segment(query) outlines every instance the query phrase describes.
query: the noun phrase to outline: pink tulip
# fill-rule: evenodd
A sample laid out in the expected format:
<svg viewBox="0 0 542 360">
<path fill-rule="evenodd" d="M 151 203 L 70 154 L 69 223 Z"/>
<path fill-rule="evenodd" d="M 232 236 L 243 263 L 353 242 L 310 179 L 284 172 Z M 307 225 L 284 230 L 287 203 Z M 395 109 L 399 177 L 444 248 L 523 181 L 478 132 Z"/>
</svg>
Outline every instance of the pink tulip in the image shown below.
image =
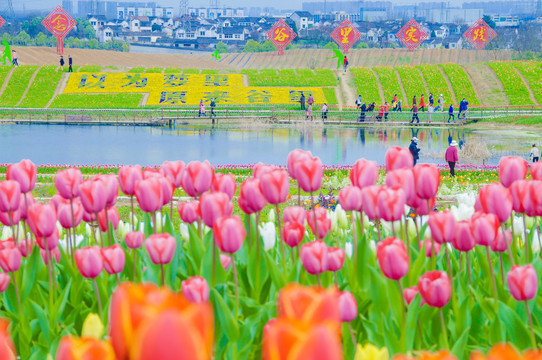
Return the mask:
<svg viewBox="0 0 542 360">
<path fill-rule="evenodd" d="M 289 190 L 289 181 L 288 174 L 284 170 L 280 169 L 276 169 L 264 174 L 260 176 L 260 189 L 267 202 L 274 205 L 284 202 L 287 198 Z"/>
<path fill-rule="evenodd" d="M 339 197 L 338 201 L 342 208 L 346 211 L 358 211 L 358 212 L 362 210 L 362 194 L 361 189 L 356 186 L 347 186 L 342 188 L 339 193 Z"/>
<path fill-rule="evenodd" d="M 219 249 L 223 252 L 230 254 L 237 252 L 241 248 L 246 236 L 246 230 L 239 216 L 223 216 L 214 223 L 213 230 L 214 238 Z"/>
<path fill-rule="evenodd" d="M 422 298 L 429 306 L 433 307 L 442 308 L 449 302 L 451 295 L 451 284 L 447 273 L 442 271 L 430 271 L 420 277 L 418 283 L 418 288 Z"/>
<path fill-rule="evenodd" d="M 538 162 L 531 164 L 531 175 L 534 180 L 542 180 L 542 162 Z"/>
<path fill-rule="evenodd" d="M 199 208 L 199 212 L 203 221 L 203 223 L 209 227 L 213 227 L 214 223 L 220 218 L 226 216 L 231 216 L 233 209 L 233 205 L 229 198 L 227 194 L 220 192 L 213 193 L 205 193 L 200 197 Z"/>
<path fill-rule="evenodd" d="M 70 201 L 62 197 L 60 194 L 56 193 L 51 198 L 48 204 L 49 204 L 56 210 L 54 211 L 58 211 L 58 207 L 63 204 L 70 204 Z"/>
<path fill-rule="evenodd" d="M 295 170 L 298 164 L 299 163 L 312 158 L 312 155 L 310 151 L 304 151 L 300 149 L 296 149 L 291 151 L 288 155 L 287 160 L 287 168 L 289 175 L 292 179 L 297 179 L 296 177 Z"/>
<path fill-rule="evenodd" d="M 125 264 L 125 252 L 119 244 L 116 244 L 110 247 L 106 247 L 101 249 L 101 253 L 103 258 L 103 262 L 104 268 L 108 274 L 112 275 L 121 273 L 123 271 Z"/>
<path fill-rule="evenodd" d="M 405 211 L 405 207 L 406 197 L 404 191 L 399 187 L 391 188 L 383 187 L 379 192 L 377 201 L 378 207 L 378 213 L 381 219 L 388 221 L 400 221 Z"/>
<path fill-rule="evenodd" d="M 533 198 L 531 195 L 530 186 L 533 181 L 523 180 L 516 180 L 509 188 L 510 194 L 512 198 L 512 208 L 515 212 L 520 213 L 524 213 L 528 212 L 534 215 L 535 201 L 536 197 Z M 525 208 L 528 207 L 529 211 Z"/>
<path fill-rule="evenodd" d="M 296 179 L 301 189 L 304 191 L 312 193 L 320 189 L 323 177 L 323 165 L 319 157 L 311 157 L 299 162 L 298 162 L 295 170 L 296 174 Z"/>
<path fill-rule="evenodd" d="M 327 216 L 327 212 L 325 208 L 321 207 L 316 207 L 316 208 L 307 213 L 307 221 L 314 235 L 319 239 L 323 239 L 331 230 L 331 225 L 332 225 L 331 221 Z M 316 218 L 316 227 L 315 224 L 315 216 Z"/>
<path fill-rule="evenodd" d="M 168 204 L 172 201 L 174 192 L 175 190 L 174 186 L 169 179 L 163 176 L 162 175 L 159 179 L 160 182 L 162 187 L 162 206 L 164 206 Z"/>
<path fill-rule="evenodd" d="M 100 275 L 103 269 L 103 259 L 102 255 L 98 246 L 93 246 L 91 247 L 85 247 L 77 249 L 74 254 L 75 261 L 78 269 L 83 277 L 93 279 Z"/>
<path fill-rule="evenodd" d="M 6 291 L 9 285 L 10 281 L 10 277 L 8 274 L 4 273 L 0 273 L 0 293 L 2 293 Z"/>
<path fill-rule="evenodd" d="M 182 281 L 181 286 L 182 295 L 189 301 L 195 303 L 204 303 L 208 301 L 209 297 L 209 287 L 207 281 L 203 278 L 198 276 L 194 276 L 186 280 Z"/>
<path fill-rule="evenodd" d="M 243 212 L 247 214 L 251 214 L 262 210 L 266 206 L 267 202 L 260 188 L 260 180 L 256 178 L 252 177 L 247 179 L 241 184 L 240 189 L 238 201 L 239 206 Z"/>
<path fill-rule="evenodd" d="M 499 229 L 500 224 L 498 219 L 496 215 L 492 214 L 485 214 L 480 212 L 476 212 L 471 219 L 472 233 L 475 240 L 478 245 L 485 246 L 489 246 L 493 243 L 497 236 Z"/>
<path fill-rule="evenodd" d="M 182 221 L 186 223 L 191 224 L 195 222 L 200 218 L 199 209 L 199 202 L 196 200 L 185 202 L 178 202 L 178 212 L 180 217 Z"/>
<path fill-rule="evenodd" d="M 20 202 L 18 210 L 22 219 L 27 219 L 27 209 L 36 202 L 32 194 L 33 193 L 27 193 L 26 196 L 21 196 L 20 198 Z"/>
<path fill-rule="evenodd" d="M 452 214 L 449 210 L 438 212 L 433 212 L 429 214 L 428 225 L 431 231 L 431 235 L 436 242 L 440 244 L 452 242 L 455 236 L 455 227 L 456 223 L 454 218 Z"/>
<path fill-rule="evenodd" d="M 108 175 L 101 175 L 101 179 L 103 183 L 106 197 L 106 207 L 110 207 L 114 205 L 117 201 L 118 194 L 119 190 L 119 184 L 117 178 L 113 173 Z"/>
<path fill-rule="evenodd" d="M 327 271 L 328 267 L 328 249 L 326 244 L 320 240 L 316 240 L 302 245 L 300 255 L 302 263 L 307 272 L 313 275 L 316 275 Z"/>
<path fill-rule="evenodd" d="M 36 236 L 36 241 L 39 247 L 44 250 L 52 250 L 57 247 L 58 247 L 59 241 L 59 232 L 56 226 L 54 232 L 50 235 L 46 237 L 40 237 Z"/>
<path fill-rule="evenodd" d="M 164 176 L 158 169 L 154 168 L 147 168 L 143 170 L 143 180 L 151 178 L 163 178 Z"/>
<path fill-rule="evenodd" d="M 152 177 L 147 179 L 142 180 L 136 183 L 135 193 L 137 201 L 142 211 L 149 213 L 153 213 L 161 209 L 163 204 L 163 190 L 162 183 L 160 179 L 156 177 Z"/>
<path fill-rule="evenodd" d="M 304 237 L 305 231 L 305 227 L 297 222 L 293 221 L 288 221 L 283 224 L 282 230 L 282 237 L 286 244 L 292 248 L 300 244 Z"/>
<path fill-rule="evenodd" d="M 97 218 L 95 214 L 93 214 L 86 212 L 83 208 L 83 214 L 82 218 L 84 222 L 90 223 L 95 222 Z"/>
<path fill-rule="evenodd" d="M 21 253 L 17 247 L 5 247 L 0 250 L 0 268 L 5 272 L 15 272 L 20 268 L 22 257 Z"/>
<path fill-rule="evenodd" d="M 440 172 L 437 166 L 433 164 L 418 164 L 413 168 L 414 180 L 415 191 L 419 198 L 426 200 L 433 198 L 436 196 L 440 183 Z"/>
<path fill-rule="evenodd" d="M 106 194 L 106 190 L 102 179 L 98 177 L 94 177 L 94 178 L 87 180 L 82 181 L 79 188 L 80 190 L 80 198 L 83 206 L 87 212 L 93 214 L 98 213 L 105 208 L 107 199 Z"/>
<path fill-rule="evenodd" d="M 79 199 L 75 198 L 73 202 L 73 218 L 72 215 L 72 207 L 69 203 L 64 205 L 64 203 L 58 206 L 57 212 L 57 216 L 58 220 L 64 229 L 77 227 L 81 223 L 83 216 L 84 209 Z"/>
<path fill-rule="evenodd" d="M 338 301 L 339 311 L 340 317 L 342 322 L 348 322 L 352 321 L 357 318 L 358 312 L 357 301 L 351 292 L 347 291 L 342 291 L 339 295 Z"/>
<path fill-rule="evenodd" d="M 409 258 L 404 244 L 400 239 L 391 237 L 385 239 L 377 244 L 377 259 L 382 273 L 388 278 L 392 280 L 399 280 L 407 274 L 409 269 Z"/>
<path fill-rule="evenodd" d="M 160 170 L 164 176 L 166 176 L 174 186 L 176 188 L 181 187 L 182 181 L 182 174 L 186 164 L 182 161 L 164 161 L 160 168 Z"/>
<path fill-rule="evenodd" d="M 220 254 L 220 260 L 221 264 L 225 271 L 227 271 L 231 265 L 232 259 L 230 255 L 222 254 Z"/>
<path fill-rule="evenodd" d="M 226 174 L 220 173 L 216 173 L 214 179 L 211 189 L 214 192 L 223 192 L 227 194 L 230 200 L 232 199 L 235 193 L 237 185 L 234 176 L 230 173 Z"/>
<path fill-rule="evenodd" d="M 132 231 L 127 233 L 124 240 L 127 247 L 131 249 L 137 249 L 141 247 L 145 239 L 145 236 L 143 232 L 139 231 Z"/>
<path fill-rule="evenodd" d="M 479 193 L 481 206 L 484 212 L 497 215 L 500 222 L 504 222 L 507 221 L 511 214 L 512 208 L 512 198 L 508 189 L 500 184 L 494 183 L 493 184 L 487 185 L 481 188 Z"/>
<path fill-rule="evenodd" d="M 370 186 L 375 185 L 378 179 L 378 167 L 376 162 L 363 159 L 358 159 L 355 163 L 350 172 L 349 177 L 351 181 L 352 185 L 362 188 Z"/>
<path fill-rule="evenodd" d="M 258 179 L 261 180 L 261 176 L 272 171 L 277 169 L 277 167 L 273 165 L 264 164 L 260 162 L 254 166 L 253 171 L 253 177 Z"/>
<path fill-rule="evenodd" d="M 63 170 L 58 170 L 55 179 L 55 186 L 59 194 L 65 199 L 72 199 L 78 197 L 80 192 L 79 187 L 82 180 L 82 176 L 81 171 L 77 168 L 71 168 Z"/>
<path fill-rule="evenodd" d="M 190 196 L 196 197 L 210 189 L 214 178 L 214 171 L 209 162 L 207 161 L 202 162 L 192 161 L 185 168 L 183 172 L 181 184 L 186 193 Z"/>
<path fill-rule="evenodd" d="M 395 146 L 388 149 L 385 155 L 386 172 L 389 172 L 395 170 L 406 168 L 408 169 L 413 167 L 413 158 L 408 148 L 404 148 Z"/>
<path fill-rule="evenodd" d="M 417 205 L 414 208 L 416 214 L 421 216 L 428 215 L 435 209 L 435 206 L 436 198 L 429 199 L 429 201 L 425 200 L 426 199 L 416 198 L 418 199 L 417 200 L 413 202 Z"/>
<path fill-rule="evenodd" d="M 56 229 L 56 223 L 57 219 L 55 211 L 52 206 L 40 203 L 36 203 L 31 206 L 28 210 L 28 224 L 33 234 L 37 237 L 47 237 L 53 234 Z"/>
<path fill-rule="evenodd" d="M 343 266 L 345 258 L 345 253 L 344 249 L 335 247 L 328 247 L 328 271 L 335 272 L 340 270 Z"/>
<path fill-rule="evenodd" d="M 292 206 L 284 208 L 283 215 L 283 221 L 286 222 L 296 222 L 304 227 L 305 222 L 307 214 L 307 213 L 303 207 L 299 206 Z"/>
<path fill-rule="evenodd" d="M 538 180 L 527 181 L 529 182 L 527 188 L 528 194 L 522 194 L 518 195 L 523 197 L 519 198 L 522 203 L 521 205 L 524 209 L 525 214 L 532 217 L 537 216 L 542 216 L 542 199 L 540 199 L 540 195 L 542 192 L 542 181 Z M 520 183 L 523 181 L 515 181 L 510 188 L 511 196 L 513 196 L 512 193 L 513 189 L 517 186 L 522 186 L 515 183 Z M 524 191 L 526 189 L 521 189 Z M 515 201 L 513 197 L 513 202 Z"/>
<path fill-rule="evenodd" d="M 99 225 L 101 232 L 106 232 L 109 228 L 110 223 L 115 231 L 118 227 L 120 220 L 120 216 L 116 207 L 114 206 L 106 210 L 101 211 L 98 216 Z M 107 210 L 107 218 L 106 216 L 106 212 Z"/>
<path fill-rule="evenodd" d="M 425 246 L 425 253 L 426 257 L 430 258 L 437 255 L 440 252 L 441 248 L 441 244 L 437 242 L 432 243 L 431 239 L 426 239 L 424 240 L 419 242 L 419 247 L 420 249 Z"/>
<path fill-rule="evenodd" d="M 413 286 L 411 287 L 405 288 L 403 291 L 403 296 L 407 304 L 409 306 L 419 292 L 418 286 Z M 422 298 L 421 303 L 422 306 L 424 302 L 424 301 Z"/>
<path fill-rule="evenodd" d="M 134 166 L 123 166 L 119 169 L 118 174 L 118 178 L 120 187 L 123 193 L 127 195 L 131 196 L 135 195 L 135 190 L 137 182 L 143 179 L 143 172 L 139 164 Z"/>
<path fill-rule="evenodd" d="M 370 220 L 375 220 L 379 219 L 378 204 L 378 197 L 380 192 L 382 188 L 381 186 L 374 185 L 372 186 L 366 187 L 362 189 L 362 206 L 363 210 L 367 215 Z"/>
<path fill-rule="evenodd" d="M 514 181 L 518 180 L 522 180 L 526 177 L 528 169 L 528 163 L 523 158 L 515 156 L 509 156 L 500 158 L 499 167 L 499 180 L 502 185 L 507 188 L 511 186 Z"/>
<path fill-rule="evenodd" d="M 19 239 L 19 243 L 18 246 L 17 246 L 23 257 L 26 258 L 32 254 L 32 250 L 35 244 L 33 240 L 29 239 Z"/>
<path fill-rule="evenodd" d="M 37 168 L 35 164 L 31 161 L 27 159 L 23 159 L 19 163 L 11 164 L 7 165 L 6 180 L 13 180 L 19 183 L 21 192 L 25 193 L 29 192 L 33 190 L 35 186 L 37 178 Z"/>
<path fill-rule="evenodd" d="M 512 268 L 507 275 L 507 282 L 510 293 L 516 301 L 527 301 L 532 299 L 536 296 L 538 288 L 538 281 L 536 271 L 532 265 L 529 264 L 524 266 L 517 265 L 512 267 Z"/>
<path fill-rule="evenodd" d="M 503 236 L 503 232 L 499 231 L 494 241 L 490 246 L 492 251 L 497 252 L 503 252 L 507 251 L 507 250 L 510 245 L 512 241 L 512 235 L 510 230 L 506 230 L 505 232 L 505 236 Z"/>
<path fill-rule="evenodd" d="M 8 226 L 14 225 L 18 224 L 21 218 L 21 211 L 17 210 L 10 213 L 2 212 L 0 212 L 0 221 L 3 225 Z"/>
<path fill-rule="evenodd" d="M 170 263 L 174 255 L 176 248 L 177 243 L 174 237 L 167 233 L 161 233 L 150 235 L 145 242 L 145 246 L 151 260 L 155 265 L 159 265 L 166 264 Z"/>
<path fill-rule="evenodd" d="M 480 197 L 478 193 L 475 198 L 475 202 L 474 207 L 475 211 L 483 211 L 482 206 L 480 201 Z"/>
<path fill-rule="evenodd" d="M 59 263 L 61 256 L 60 250 L 59 250 L 58 246 L 50 250 L 49 255 L 51 259 L 52 260 L 53 260 L 57 263 Z M 40 254 L 43 261 L 46 266 L 50 263 L 48 258 L 47 251 L 42 249 L 40 249 Z"/>
<path fill-rule="evenodd" d="M 407 203 L 413 201 L 416 194 L 414 184 L 414 180 L 413 169 L 409 168 L 400 169 L 391 171 L 386 174 L 386 186 L 391 187 L 398 186 L 402 188 L 405 193 Z"/>
<path fill-rule="evenodd" d="M 14 180 L 4 180 L 0 182 L 0 211 L 5 212 L 11 212 L 15 211 L 19 208 L 21 195 L 21 190 L 20 186 L 18 182 Z"/>
<path fill-rule="evenodd" d="M 474 248 L 476 244 L 472 230 L 472 225 L 471 221 L 460 221 L 456 223 L 456 227 L 455 236 L 452 242 L 454 248 L 459 251 L 466 252 L 470 251 Z"/>
</svg>

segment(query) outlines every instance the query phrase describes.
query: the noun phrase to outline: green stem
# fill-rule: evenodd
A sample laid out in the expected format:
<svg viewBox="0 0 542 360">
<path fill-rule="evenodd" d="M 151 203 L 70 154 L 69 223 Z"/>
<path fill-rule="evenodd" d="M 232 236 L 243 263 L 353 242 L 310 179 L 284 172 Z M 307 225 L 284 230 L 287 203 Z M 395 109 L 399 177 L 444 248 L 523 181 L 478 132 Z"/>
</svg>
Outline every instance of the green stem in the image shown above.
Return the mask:
<svg viewBox="0 0 542 360">
<path fill-rule="evenodd" d="M 94 288 L 97 298 L 98 305 L 100 316 L 101 318 L 102 312 L 102 308 L 100 296 L 96 280 L 96 278 L 94 278 L 93 281 Z"/>
<path fill-rule="evenodd" d="M 238 279 L 236 266 L 234 257 L 232 256 L 233 273 L 235 286 L 235 311 L 234 316 L 236 319 L 239 311 L 239 296 Z"/>
<path fill-rule="evenodd" d="M 492 280 L 494 297 L 495 299 L 495 309 L 497 312 L 498 302 L 498 296 L 497 292 L 496 281 L 493 267 L 488 246 L 486 246 L 486 253 L 491 276 Z"/>
<path fill-rule="evenodd" d="M 161 286 L 164 287 L 165 283 L 165 277 L 164 264 L 160 264 L 161 278 Z"/>
<path fill-rule="evenodd" d="M 533 326 L 532 316 L 530 310 L 527 299 L 524 302 L 529 322 L 531 339 L 532 344 L 532 348 L 535 349 L 537 348 Z"/>
<path fill-rule="evenodd" d="M 446 350 L 447 349 L 449 349 L 449 346 L 447 337 L 447 333 L 444 320 L 442 307 L 439 310 L 440 316 L 441 326 L 444 338 L 444 342 Z"/>
</svg>

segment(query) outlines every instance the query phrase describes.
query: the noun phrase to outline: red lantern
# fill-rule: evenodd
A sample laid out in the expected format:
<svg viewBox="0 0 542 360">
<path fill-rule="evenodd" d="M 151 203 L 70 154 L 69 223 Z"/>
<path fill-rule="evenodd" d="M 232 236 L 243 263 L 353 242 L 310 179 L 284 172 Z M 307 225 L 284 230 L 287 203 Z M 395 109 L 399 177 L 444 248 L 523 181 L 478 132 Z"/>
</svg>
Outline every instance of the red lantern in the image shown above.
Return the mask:
<svg viewBox="0 0 542 360">
<path fill-rule="evenodd" d="M 63 38 L 75 27 L 76 23 L 70 15 L 59 5 L 41 22 L 45 28 L 51 32 L 57 39 L 57 54 L 62 56 L 63 52 Z"/>
<path fill-rule="evenodd" d="M 280 55 L 284 54 L 284 50 L 287 46 L 297 35 L 285 21 L 281 18 L 280 20 L 275 23 L 271 29 L 266 33 L 267 38 L 277 47 L 279 56 Z"/>
<path fill-rule="evenodd" d="M 396 35 L 399 40 L 410 50 L 408 51 L 414 51 L 424 40 L 428 38 L 428 34 L 418 23 L 415 19 L 412 19 L 406 23 Z"/>
<path fill-rule="evenodd" d="M 345 53 L 360 39 L 361 35 L 360 31 L 346 18 L 331 34 L 331 36 L 334 40 Z"/>
</svg>

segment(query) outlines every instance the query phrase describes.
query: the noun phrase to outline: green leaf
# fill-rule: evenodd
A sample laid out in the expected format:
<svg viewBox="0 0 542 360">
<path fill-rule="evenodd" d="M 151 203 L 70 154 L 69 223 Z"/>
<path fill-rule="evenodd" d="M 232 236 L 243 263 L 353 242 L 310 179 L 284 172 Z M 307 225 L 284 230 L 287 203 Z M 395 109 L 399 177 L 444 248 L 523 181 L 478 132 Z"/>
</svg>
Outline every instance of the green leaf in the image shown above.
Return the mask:
<svg viewBox="0 0 542 360">
<path fill-rule="evenodd" d="M 413 350 L 414 340 L 418 333 L 418 315 L 420 311 L 421 295 L 418 294 L 413 300 L 409 306 L 408 305 L 408 310 L 406 322 L 406 327 L 402 331 L 405 341 L 404 348 L 406 352 Z"/>
<path fill-rule="evenodd" d="M 499 300 L 499 317 L 505 326 L 506 332 L 509 336 L 509 340 L 511 340 L 520 350 L 524 350 L 530 347 L 530 331 L 528 330 L 527 319 L 522 320 L 515 311 L 510 308 L 505 304 Z"/>
<path fill-rule="evenodd" d="M 226 335 L 230 341 L 235 342 L 239 337 L 239 330 L 238 325 L 235 319 L 234 319 L 232 310 L 228 308 L 225 302 L 219 293 L 213 288 L 211 288 L 210 299 L 213 304 L 213 308 L 215 312 L 215 318 L 218 320 L 217 327 L 221 328 Z"/>
<path fill-rule="evenodd" d="M 465 358 L 466 348 L 467 343 L 469 336 L 470 331 L 470 327 L 465 329 L 459 338 L 452 347 L 451 352 L 459 358 Z"/>
<path fill-rule="evenodd" d="M 279 271 L 279 266 L 266 252 L 262 252 L 264 257 L 266 261 L 267 267 L 269 269 L 269 273 L 273 282 L 273 283 L 277 289 L 281 289 L 285 286 L 286 282 L 284 275 L 284 274 L 280 269 Z"/>
<path fill-rule="evenodd" d="M 31 300 L 28 300 L 34 309 L 34 311 L 37 317 L 40 329 L 41 329 L 41 333 L 44 337 L 47 343 L 51 342 L 50 330 L 49 325 L 49 321 L 46 312 L 37 304 Z"/>
</svg>

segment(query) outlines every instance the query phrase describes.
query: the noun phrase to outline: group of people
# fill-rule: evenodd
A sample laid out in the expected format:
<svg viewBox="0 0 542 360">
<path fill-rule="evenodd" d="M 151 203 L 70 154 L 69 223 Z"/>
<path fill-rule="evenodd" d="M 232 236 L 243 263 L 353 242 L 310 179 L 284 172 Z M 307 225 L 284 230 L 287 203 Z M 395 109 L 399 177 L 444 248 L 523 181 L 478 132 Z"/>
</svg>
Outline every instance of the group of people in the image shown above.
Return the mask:
<svg viewBox="0 0 542 360">
<path fill-rule="evenodd" d="M 302 91 L 300 97 L 299 103 L 300 101 L 300 107 L 302 111 L 305 111 L 305 120 L 309 120 L 312 121 L 313 119 L 313 111 L 314 99 L 310 92 L 308 98 L 304 98 L 306 97 Z M 322 104 L 322 114 L 321 116 L 322 120 L 327 120 L 327 116 L 328 110 L 327 103 Z"/>
<path fill-rule="evenodd" d="M 455 166 L 458 162 L 458 152 L 457 148 L 458 144 L 455 140 L 452 140 L 447 149 L 445 153 L 445 161 L 448 163 L 451 177 L 455 177 Z M 413 163 L 415 166 L 419 158 L 419 154 L 422 148 L 418 146 L 419 139 L 414 136 L 411 140 L 411 142 L 409 146 L 409 150 L 412 155 L 414 161 Z"/>
<path fill-rule="evenodd" d="M 72 69 L 73 61 L 71 55 L 68 55 L 68 66 L 69 64 L 68 72 L 73 72 L 73 67 Z M 60 68 L 63 72 L 64 69 L 65 61 L 62 55 L 61 54 L 59 62 L 60 64 Z"/>
<path fill-rule="evenodd" d="M 200 99 L 198 117 L 206 117 L 206 108 L 204 103 L 202 99 Z M 212 98 L 209 105 L 210 107 L 210 117 L 213 118 L 217 115 L 215 113 L 214 111 L 216 107 L 216 105 L 215 98 Z"/>
</svg>

